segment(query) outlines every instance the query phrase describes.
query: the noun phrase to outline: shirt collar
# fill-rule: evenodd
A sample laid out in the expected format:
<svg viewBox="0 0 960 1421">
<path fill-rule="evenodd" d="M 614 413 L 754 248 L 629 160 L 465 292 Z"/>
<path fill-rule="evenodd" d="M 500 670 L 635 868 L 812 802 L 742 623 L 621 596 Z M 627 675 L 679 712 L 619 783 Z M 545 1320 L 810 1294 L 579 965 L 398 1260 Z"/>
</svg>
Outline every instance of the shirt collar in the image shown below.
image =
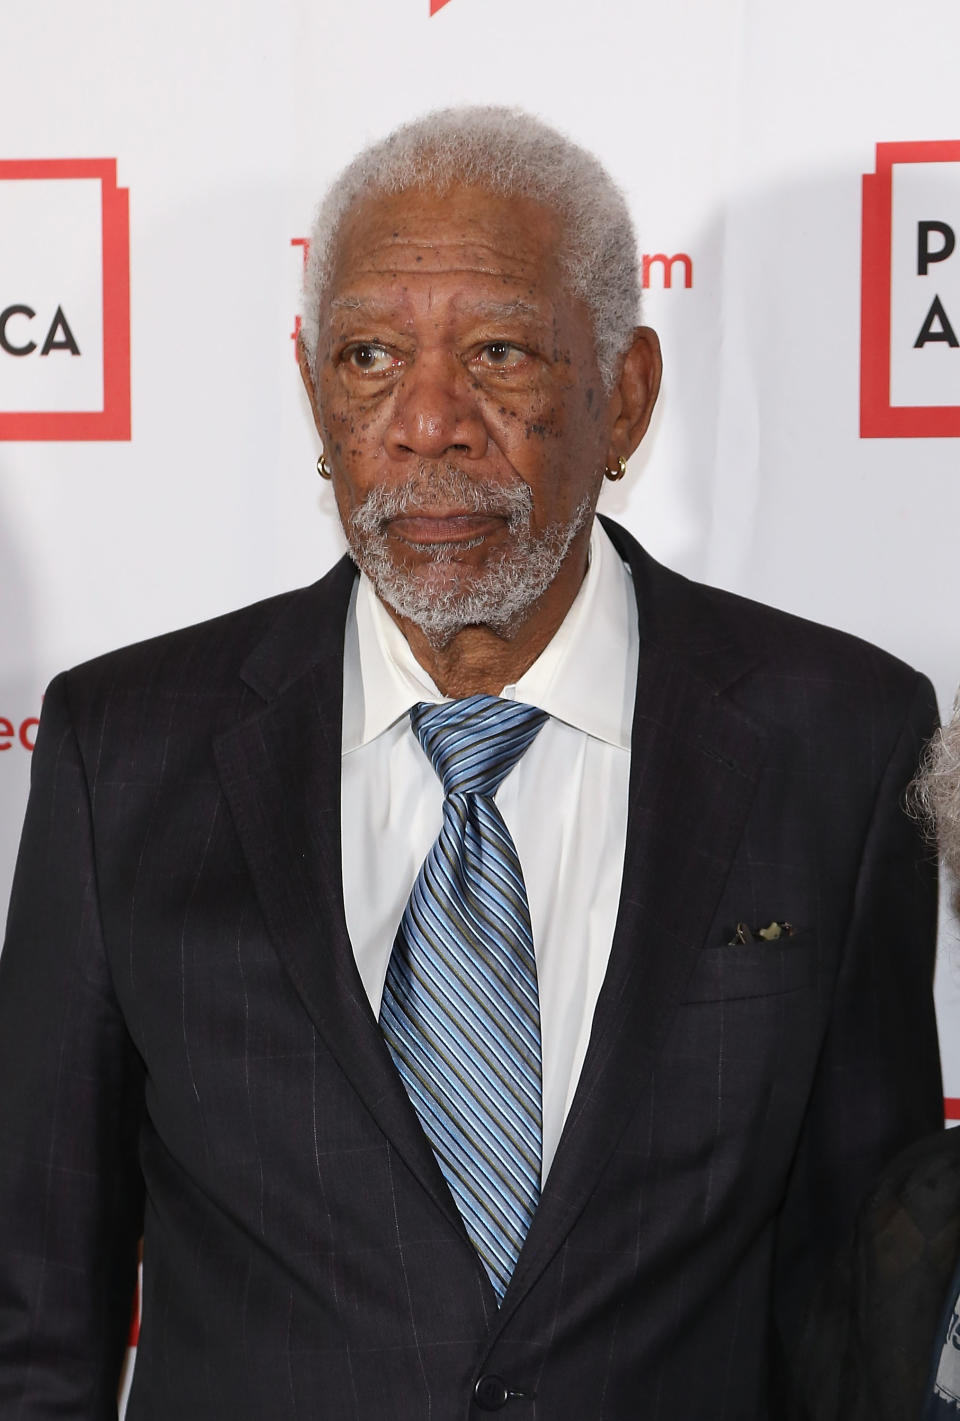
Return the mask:
<svg viewBox="0 0 960 1421">
<path fill-rule="evenodd" d="M 538 706 L 552 716 L 597 739 L 622 748 L 630 748 L 638 643 L 637 611 L 631 576 L 599 522 L 594 520 L 587 573 L 565 619 L 539 657 L 515 683 L 504 687 L 501 696 Z M 401 631 L 381 603 L 367 577 L 361 573 L 349 611 L 345 646 L 342 749 L 345 754 L 370 742 L 397 721 L 417 702 L 439 703 L 445 699 L 415 657 Z"/>
</svg>

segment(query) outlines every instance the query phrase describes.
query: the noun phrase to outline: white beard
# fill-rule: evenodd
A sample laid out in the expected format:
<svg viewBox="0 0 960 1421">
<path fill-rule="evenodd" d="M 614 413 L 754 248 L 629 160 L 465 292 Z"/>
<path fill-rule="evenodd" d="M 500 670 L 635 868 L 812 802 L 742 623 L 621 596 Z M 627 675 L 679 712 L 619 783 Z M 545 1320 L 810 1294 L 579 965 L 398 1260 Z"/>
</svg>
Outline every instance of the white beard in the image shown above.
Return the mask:
<svg viewBox="0 0 960 1421">
<path fill-rule="evenodd" d="M 506 488 L 494 482 L 471 479 L 455 464 L 422 465 L 411 481 L 389 491 L 381 487 L 372 490 L 345 523 L 344 529 L 353 559 L 371 581 L 379 597 L 399 615 L 419 626 L 432 646 L 442 649 L 465 626 L 486 626 L 502 634 L 523 619 L 555 579 L 575 535 L 582 529 L 592 513 L 592 501 L 586 495 L 565 524 L 553 524 L 537 536 L 532 529 L 533 496 L 528 486 L 522 483 Z M 459 564 L 457 554 L 483 542 L 480 538 L 453 546 L 442 544 L 418 545 L 431 561 L 410 570 L 396 564 L 386 530 L 388 521 L 438 503 L 505 518 L 511 545 L 478 570 Z"/>
</svg>

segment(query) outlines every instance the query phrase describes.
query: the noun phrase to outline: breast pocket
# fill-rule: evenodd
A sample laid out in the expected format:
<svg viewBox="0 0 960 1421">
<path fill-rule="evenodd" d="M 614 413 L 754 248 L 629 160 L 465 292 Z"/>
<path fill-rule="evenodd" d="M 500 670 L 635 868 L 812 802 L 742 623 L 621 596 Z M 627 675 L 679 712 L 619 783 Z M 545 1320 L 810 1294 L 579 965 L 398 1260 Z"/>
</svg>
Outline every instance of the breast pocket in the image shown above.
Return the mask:
<svg viewBox="0 0 960 1421">
<path fill-rule="evenodd" d="M 744 999 L 769 996 L 798 991 L 812 983 L 814 972 L 814 940 L 812 934 L 801 934 L 780 942 L 715 947 L 702 950 L 682 998 L 687 1003 Z"/>
</svg>

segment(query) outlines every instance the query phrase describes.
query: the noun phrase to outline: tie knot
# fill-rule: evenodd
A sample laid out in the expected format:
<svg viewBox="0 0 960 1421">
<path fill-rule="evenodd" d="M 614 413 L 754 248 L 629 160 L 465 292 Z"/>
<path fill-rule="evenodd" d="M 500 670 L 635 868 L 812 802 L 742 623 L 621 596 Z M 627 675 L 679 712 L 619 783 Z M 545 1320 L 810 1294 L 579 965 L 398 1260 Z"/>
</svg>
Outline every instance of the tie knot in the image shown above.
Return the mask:
<svg viewBox="0 0 960 1421">
<path fill-rule="evenodd" d="M 483 694 L 436 705 L 421 702 L 410 709 L 411 724 L 442 783 L 446 795 L 474 793 L 492 796 L 508 773 L 520 759 L 548 718 L 547 713 L 536 707 Z"/>
</svg>

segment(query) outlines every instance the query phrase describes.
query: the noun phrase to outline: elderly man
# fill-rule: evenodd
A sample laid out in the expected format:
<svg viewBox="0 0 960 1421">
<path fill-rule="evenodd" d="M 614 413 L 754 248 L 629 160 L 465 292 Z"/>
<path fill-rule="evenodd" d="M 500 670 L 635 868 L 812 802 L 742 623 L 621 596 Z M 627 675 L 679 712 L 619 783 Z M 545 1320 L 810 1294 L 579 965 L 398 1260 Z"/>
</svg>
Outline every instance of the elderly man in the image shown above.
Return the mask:
<svg viewBox="0 0 960 1421">
<path fill-rule="evenodd" d="M 931 992 L 935 876 L 898 802 L 936 712 L 927 682 L 867 644 L 686 581 L 656 565 L 620 527 L 593 519 L 603 477 L 619 478 L 647 427 L 661 372 L 656 336 L 638 326 L 637 252 L 624 202 L 596 160 L 528 116 L 484 108 L 436 115 L 399 131 L 350 165 L 322 206 L 312 242 L 300 360 L 351 555 L 313 587 L 101 659 L 55 680 L 47 694 L 0 978 L 0 1413 L 22 1419 L 111 1415 L 139 1233 L 145 1237 L 142 1330 L 130 1404 L 132 1418 L 466 1418 L 494 1411 L 529 1421 L 756 1421 L 781 1414 L 784 1351 L 825 1257 L 882 1161 L 938 1122 L 941 1103 Z"/>
</svg>

